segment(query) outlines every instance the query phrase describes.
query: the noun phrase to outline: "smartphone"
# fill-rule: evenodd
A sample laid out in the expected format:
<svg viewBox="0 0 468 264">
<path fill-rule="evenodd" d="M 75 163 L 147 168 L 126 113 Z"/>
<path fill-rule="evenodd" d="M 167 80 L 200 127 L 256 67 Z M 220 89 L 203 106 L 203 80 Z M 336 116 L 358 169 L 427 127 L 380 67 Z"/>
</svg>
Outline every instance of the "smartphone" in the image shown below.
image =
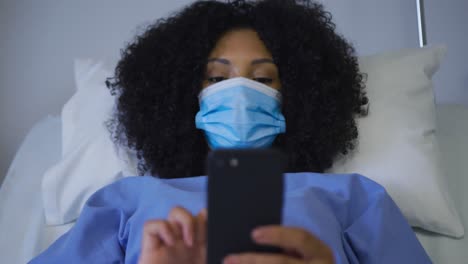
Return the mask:
<svg viewBox="0 0 468 264">
<path fill-rule="evenodd" d="M 207 264 L 220 264 L 228 254 L 247 252 L 280 252 L 279 248 L 258 245 L 251 239 L 251 233 L 256 227 L 268 225 L 281 225 L 283 202 L 283 191 L 284 187 L 283 176 L 285 168 L 285 156 L 280 152 L 273 149 L 223 149 L 210 152 L 207 159 L 208 183 L 207 201 L 208 205 L 207 236 Z"/>
</svg>

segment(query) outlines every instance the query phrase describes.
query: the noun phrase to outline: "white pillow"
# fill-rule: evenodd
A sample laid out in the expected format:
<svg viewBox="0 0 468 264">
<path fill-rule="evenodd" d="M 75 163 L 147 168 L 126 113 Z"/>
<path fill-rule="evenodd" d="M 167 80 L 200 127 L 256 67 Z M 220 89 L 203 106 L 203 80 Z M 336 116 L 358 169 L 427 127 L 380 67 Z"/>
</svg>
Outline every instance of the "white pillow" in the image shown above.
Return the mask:
<svg viewBox="0 0 468 264">
<path fill-rule="evenodd" d="M 464 236 L 464 229 L 448 193 L 440 161 L 438 143 L 436 138 L 435 107 L 431 77 L 437 70 L 446 52 L 445 47 L 430 47 L 419 49 L 411 49 L 360 58 L 360 70 L 368 75 L 367 84 L 367 91 L 370 103 L 370 108 L 368 117 L 358 119 L 359 143 L 355 152 L 337 161 L 331 171 L 339 173 L 348 172 L 360 173 L 383 185 L 398 205 L 411 225 L 448 236 L 459 237 Z"/>
<path fill-rule="evenodd" d="M 464 234 L 464 229 L 449 197 L 440 165 L 439 154 L 435 132 L 434 102 L 431 79 L 445 53 L 443 46 L 433 48 L 411 49 L 360 58 L 360 69 L 368 74 L 367 89 L 370 102 L 370 111 L 367 117 L 358 119 L 359 135 L 359 143 L 355 152 L 337 161 L 331 171 L 336 172 L 358 172 L 383 185 L 399 206 L 411 225 L 458 238 Z M 82 87 L 65 106 L 62 115 L 64 122 L 69 121 L 68 130 L 64 127 L 64 152 L 70 155 L 48 173 L 43 181 L 44 201 L 47 223 L 59 224 L 69 222 L 77 218 L 85 201 L 96 190 L 108 183 L 122 177 L 118 172 L 123 170 L 136 172 L 134 154 L 121 151 L 117 152 L 115 147 L 109 140 L 108 132 L 101 125 L 111 111 L 113 102 L 103 82 L 111 74 L 100 64 L 88 62 L 76 64 L 77 86 Z M 80 133 L 87 129 L 94 132 L 94 136 L 68 136 L 77 131 Z M 95 102 L 92 106 L 86 105 L 87 97 L 94 98 Z M 108 114 L 101 116 L 94 115 L 99 108 Z M 122 153 L 126 163 L 122 164 L 118 153 Z M 105 156 L 108 163 L 105 167 L 100 160 Z M 69 116 L 79 116 L 83 119 L 73 118 Z M 94 130 L 89 126 L 100 127 Z"/>
<path fill-rule="evenodd" d="M 113 144 L 105 123 L 111 116 L 115 104 L 114 99 L 105 85 L 106 78 L 111 76 L 111 71 L 107 70 L 102 63 L 97 63 L 90 60 L 76 60 L 75 65 L 75 78 L 77 91 L 65 105 L 62 110 L 62 160 L 45 172 L 42 184 L 43 201 L 47 225 L 58 225 L 70 222 L 76 219 L 89 196 L 102 187 L 122 177 L 130 175 L 136 175 L 136 155 L 129 150 L 119 148 Z"/>
</svg>

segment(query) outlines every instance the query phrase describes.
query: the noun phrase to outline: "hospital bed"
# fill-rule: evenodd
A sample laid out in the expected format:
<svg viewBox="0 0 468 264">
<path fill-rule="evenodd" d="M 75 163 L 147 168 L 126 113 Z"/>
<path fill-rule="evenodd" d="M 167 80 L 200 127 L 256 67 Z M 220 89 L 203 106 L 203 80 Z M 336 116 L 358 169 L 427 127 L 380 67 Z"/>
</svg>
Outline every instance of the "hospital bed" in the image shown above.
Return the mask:
<svg viewBox="0 0 468 264">
<path fill-rule="evenodd" d="M 25 263 L 45 249 L 56 239 L 72 227 L 73 223 L 52 226 L 46 224 L 42 198 L 41 187 L 44 173 L 62 158 L 62 122 L 60 116 L 47 116 L 35 124 L 24 139 L 11 164 L 0 190 L 0 263 Z M 437 105 L 436 111 L 437 123 L 437 136 L 440 146 L 442 162 L 450 195 L 453 200 L 464 226 L 468 228 L 468 192 L 464 192 L 468 184 L 468 107 L 457 105 Z M 416 234 L 434 263 L 445 263 L 464 264 L 468 263 L 468 238 L 456 239 L 415 228 Z M 339 9 L 335 8 L 332 0 L 330 8 L 333 14 L 337 14 L 338 25 L 350 25 L 345 31 L 357 45 L 357 49 L 371 54 L 375 49 L 386 50 L 393 46 L 407 46 L 412 43 L 393 43 L 400 38 L 394 38 L 396 31 L 400 29 L 398 21 L 388 26 L 395 25 L 395 32 L 378 31 L 374 34 L 383 34 L 370 42 L 368 36 L 371 28 L 353 26 L 345 19 L 340 20 Z M 351 5 L 375 3 L 374 1 L 356 1 Z M 356 15 L 352 18 L 366 20 L 365 16 Z M 411 23 L 411 21 L 401 21 L 401 25 Z M 370 27 L 375 23 L 365 23 Z M 127 16 L 118 16 L 120 20 Z M 393 37 L 392 41 L 384 37 Z M 152 11 L 148 16 L 153 17 Z M 349 8 L 343 10 L 355 10 Z"/>
<path fill-rule="evenodd" d="M 73 223 L 56 226 L 46 226 L 41 197 L 41 182 L 44 172 L 61 158 L 61 121 L 59 117 L 53 116 L 48 116 L 36 124 L 27 135 L 12 162 L 0 191 L 0 255 L 1 263 L 25 263 L 44 249 L 71 227 Z M 452 197 L 465 226 L 468 226 L 468 193 L 465 189 L 468 185 L 468 107 L 453 105 L 437 105 L 438 138 L 441 146 L 443 164 L 448 176 L 448 186 Z M 434 263 L 467 263 L 468 257 L 468 238 L 456 239 L 434 234 L 421 230 L 415 230 L 416 234 L 430 256 Z"/>
</svg>

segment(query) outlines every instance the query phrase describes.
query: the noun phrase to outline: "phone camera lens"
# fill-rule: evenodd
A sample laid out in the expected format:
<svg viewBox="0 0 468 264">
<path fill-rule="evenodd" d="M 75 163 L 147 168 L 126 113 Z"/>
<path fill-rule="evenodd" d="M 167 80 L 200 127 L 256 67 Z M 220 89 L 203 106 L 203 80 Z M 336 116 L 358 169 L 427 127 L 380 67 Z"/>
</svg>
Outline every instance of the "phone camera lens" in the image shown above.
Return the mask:
<svg viewBox="0 0 468 264">
<path fill-rule="evenodd" d="M 234 158 L 230 159 L 229 163 L 231 167 L 237 167 L 239 162 L 238 159 Z"/>
</svg>

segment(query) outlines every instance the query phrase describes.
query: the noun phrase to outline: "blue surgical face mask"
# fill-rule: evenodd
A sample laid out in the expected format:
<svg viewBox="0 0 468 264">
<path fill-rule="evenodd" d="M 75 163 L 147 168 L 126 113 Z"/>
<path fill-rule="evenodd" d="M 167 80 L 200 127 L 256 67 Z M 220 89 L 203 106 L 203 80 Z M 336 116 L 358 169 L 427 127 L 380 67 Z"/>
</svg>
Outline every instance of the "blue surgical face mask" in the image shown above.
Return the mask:
<svg viewBox="0 0 468 264">
<path fill-rule="evenodd" d="M 196 127 L 205 131 L 206 138 L 211 149 L 221 148 L 258 148 L 271 146 L 277 135 L 285 132 L 286 128 L 285 119 L 281 112 L 281 95 L 278 91 L 263 84 L 243 77 L 238 77 L 216 83 L 206 88 L 199 93 L 200 110 L 196 116 Z"/>
</svg>

